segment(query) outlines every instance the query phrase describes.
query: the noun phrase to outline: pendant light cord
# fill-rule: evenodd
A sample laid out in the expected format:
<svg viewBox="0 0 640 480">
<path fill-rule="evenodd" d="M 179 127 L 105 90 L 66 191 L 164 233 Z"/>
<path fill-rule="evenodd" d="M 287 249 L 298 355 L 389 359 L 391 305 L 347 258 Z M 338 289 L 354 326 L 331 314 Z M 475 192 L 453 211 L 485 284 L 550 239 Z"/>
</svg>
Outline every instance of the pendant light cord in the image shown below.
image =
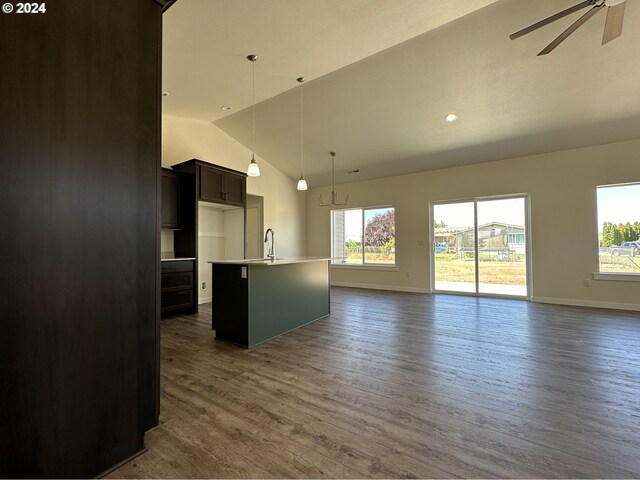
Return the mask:
<svg viewBox="0 0 640 480">
<path fill-rule="evenodd" d="M 297 189 L 300 190 L 307 190 L 308 186 L 304 177 L 304 103 L 303 84 L 305 80 L 305 77 L 299 77 L 295 80 L 300 84 L 300 135 L 301 163 L 300 178 L 298 182 Z"/>
<path fill-rule="evenodd" d="M 255 157 L 255 58 L 252 62 L 252 149 L 253 151 L 251 156 Z"/>
<path fill-rule="evenodd" d="M 300 93 L 300 97 L 301 119 L 301 174 L 303 177 L 304 167 L 304 114 L 303 91 L 303 85 L 304 79 L 302 79 L 300 83 L 301 92 Z"/>
</svg>

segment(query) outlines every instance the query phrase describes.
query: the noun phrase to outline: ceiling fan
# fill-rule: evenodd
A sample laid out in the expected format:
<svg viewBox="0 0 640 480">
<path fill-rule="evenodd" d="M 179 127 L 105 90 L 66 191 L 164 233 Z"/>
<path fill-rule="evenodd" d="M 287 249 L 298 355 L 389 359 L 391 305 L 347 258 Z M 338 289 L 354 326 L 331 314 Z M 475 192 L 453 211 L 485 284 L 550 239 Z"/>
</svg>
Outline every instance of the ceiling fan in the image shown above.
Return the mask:
<svg viewBox="0 0 640 480">
<path fill-rule="evenodd" d="M 607 15 L 602 43 L 603 45 L 618 37 L 622 34 L 623 23 L 626 0 L 586 0 L 578 4 L 549 17 L 521 30 L 510 35 L 511 41 L 540 28 L 566 16 L 590 6 L 589 10 L 562 33 L 538 54 L 538 56 L 547 54 L 554 50 L 557 46 L 565 40 L 581 26 L 597 13 L 607 7 Z"/>
</svg>

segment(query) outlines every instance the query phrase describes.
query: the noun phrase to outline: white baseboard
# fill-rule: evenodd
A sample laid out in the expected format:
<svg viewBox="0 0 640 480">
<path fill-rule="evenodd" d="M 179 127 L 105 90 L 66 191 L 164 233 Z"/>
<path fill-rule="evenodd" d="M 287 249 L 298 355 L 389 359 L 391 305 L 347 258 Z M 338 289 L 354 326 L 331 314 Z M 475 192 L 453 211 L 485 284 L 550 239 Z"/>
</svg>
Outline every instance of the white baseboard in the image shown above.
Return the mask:
<svg viewBox="0 0 640 480">
<path fill-rule="evenodd" d="M 330 286 L 346 287 L 368 289 L 378 290 L 395 291 L 413 293 L 431 293 L 428 289 L 424 288 L 414 287 L 406 287 L 390 285 L 386 285 L 364 284 L 358 283 L 340 282 L 332 281 Z"/>
<path fill-rule="evenodd" d="M 633 311 L 640 311 L 640 305 L 636 304 L 609 302 L 583 300 L 542 297 L 532 297 L 532 302 L 552 304 L 587 307 Z"/>
<path fill-rule="evenodd" d="M 202 297 L 198 299 L 198 304 L 201 304 L 208 303 L 212 302 L 212 297 L 210 296 L 206 297 Z"/>
</svg>

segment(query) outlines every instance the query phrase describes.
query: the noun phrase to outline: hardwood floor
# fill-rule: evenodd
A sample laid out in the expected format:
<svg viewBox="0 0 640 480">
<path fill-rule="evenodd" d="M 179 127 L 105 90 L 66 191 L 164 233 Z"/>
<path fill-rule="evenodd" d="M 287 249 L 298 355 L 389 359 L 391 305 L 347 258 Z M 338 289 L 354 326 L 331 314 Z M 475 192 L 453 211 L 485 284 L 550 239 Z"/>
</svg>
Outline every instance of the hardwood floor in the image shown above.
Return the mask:
<svg viewBox="0 0 640 480">
<path fill-rule="evenodd" d="M 210 325 L 210 305 L 202 306 L 200 315 L 163 319 L 161 342 L 161 424 L 145 437 L 149 451 L 112 473 L 109 478 L 129 477 L 376 478 L 421 477 L 640 478 L 640 319 L 636 313 L 533 304 L 524 301 L 439 295 L 429 295 L 332 288 L 331 316 L 249 350 L 214 341 Z"/>
</svg>

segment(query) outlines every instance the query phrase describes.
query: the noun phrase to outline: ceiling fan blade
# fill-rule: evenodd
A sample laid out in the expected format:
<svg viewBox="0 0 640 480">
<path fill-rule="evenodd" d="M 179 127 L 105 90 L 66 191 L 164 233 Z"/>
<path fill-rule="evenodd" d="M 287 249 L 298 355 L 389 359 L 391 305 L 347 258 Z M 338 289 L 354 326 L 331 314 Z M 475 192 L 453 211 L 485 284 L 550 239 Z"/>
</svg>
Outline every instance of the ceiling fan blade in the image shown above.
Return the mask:
<svg viewBox="0 0 640 480">
<path fill-rule="evenodd" d="M 581 26 L 592 17 L 601 9 L 603 4 L 599 5 L 596 5 L 581 17 L 568 28 L 563 32 L 544 49 L 537 56 L 546 55 L 552 51 L 560 44 L 564 41 Z"/>
<path fill-rule="evenodd" d="M 608 7 L 607 15 L 604 32 L 602 43 L 603 45 L 618 37 L 622 34 L 624 15 L 626 2 L 624 2 L 614 6 Z"/>
<path fill-rule="evenodd" d="M 536 23 L 510 35 L 510 39 L 513 40 L 531 32 L 551 23 L 570 14 L 585 8 L 590 5 L 594 5 L 594 0 L 586 0 L 576 5 L 558 13 Z"/>
</svg>

